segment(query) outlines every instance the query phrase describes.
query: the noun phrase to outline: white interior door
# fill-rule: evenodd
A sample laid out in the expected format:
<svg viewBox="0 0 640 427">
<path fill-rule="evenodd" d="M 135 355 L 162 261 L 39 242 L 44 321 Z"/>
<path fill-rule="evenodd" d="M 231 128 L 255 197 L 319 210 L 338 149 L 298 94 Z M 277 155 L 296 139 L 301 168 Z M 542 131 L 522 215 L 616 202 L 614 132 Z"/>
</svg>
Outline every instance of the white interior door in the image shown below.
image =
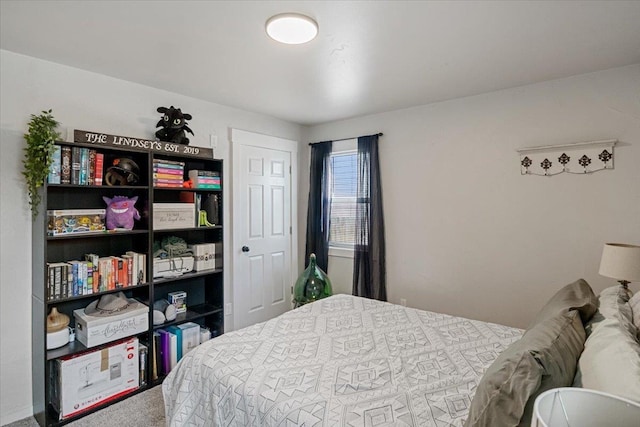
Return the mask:
<svg viewBox="0 0 640 427">
<path fill-rule="evenodd" d="M 292 165 L 297 157 L 297 142 L 233 129 L 232 134 L 234 173 L 233 191 L 234 269 L 233 285 L 234 293 L 234 328 L 237 329 L 270 319 L 291 309 L 291 288 L 295 279 L 292 269 L 296 264 L 293 243 L 298 240 L 293 237 L 294 201 Z"/>
</svg>

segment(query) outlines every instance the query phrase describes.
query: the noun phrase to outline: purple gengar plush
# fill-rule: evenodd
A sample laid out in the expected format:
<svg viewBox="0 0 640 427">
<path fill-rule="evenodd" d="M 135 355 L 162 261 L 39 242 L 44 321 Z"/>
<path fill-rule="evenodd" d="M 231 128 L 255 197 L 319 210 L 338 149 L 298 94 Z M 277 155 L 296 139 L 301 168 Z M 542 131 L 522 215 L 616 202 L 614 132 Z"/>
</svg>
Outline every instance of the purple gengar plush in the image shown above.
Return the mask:
<svg viewBox="0 0 640 427">
<path fill-rule="evenodd" d="M 115 196 L 111 199 L 105 196 L 103 199 L 107 204 L 106 213 L 106 226 L 109 231 L 118 228 L 132 230 L 134 225 L 134 219 L 139 220 L 141 219 L 140 214 L 134 206 L 138 199 L 137 196 L 130 198 L 119 196 Z"/>
</svg>

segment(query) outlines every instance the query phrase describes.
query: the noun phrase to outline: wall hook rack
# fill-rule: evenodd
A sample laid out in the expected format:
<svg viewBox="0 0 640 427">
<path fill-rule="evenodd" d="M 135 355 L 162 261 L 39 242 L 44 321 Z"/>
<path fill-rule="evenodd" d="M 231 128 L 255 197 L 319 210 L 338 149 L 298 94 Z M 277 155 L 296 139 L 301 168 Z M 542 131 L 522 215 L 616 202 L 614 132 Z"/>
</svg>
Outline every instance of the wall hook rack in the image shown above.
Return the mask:
<svg viewBox="0 0 640 427">
<path fill-rule="evenodd" d="M 604 140 L 557 145 L 524 148 L 517 150 L 520 156 L 521 175 L 528 175 L 551 176 L 563 173 L 582 174 L 588 174 L 601 170 L 614 168 L 614 153 L 613 149 L 617 142 L 617 139 Z"/>
</svg>

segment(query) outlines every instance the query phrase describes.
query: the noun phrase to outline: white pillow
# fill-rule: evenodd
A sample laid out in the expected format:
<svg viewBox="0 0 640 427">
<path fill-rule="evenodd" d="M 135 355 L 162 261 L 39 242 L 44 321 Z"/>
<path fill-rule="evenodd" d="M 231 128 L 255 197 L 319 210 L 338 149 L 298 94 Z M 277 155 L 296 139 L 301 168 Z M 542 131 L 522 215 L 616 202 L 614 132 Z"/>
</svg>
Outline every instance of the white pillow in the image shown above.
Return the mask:
<svg viewBox="0 0 640 427">
<path fill-rule="evenodd" d="M 599 296 L 600 304 L 598 322 L 592 326 L 591 332 L 585 343 L 584 350 L 578 361 L 578 368 L 574 382 L 574 386 L 592 389 L 616 395 L 640 402 L 640 343 L 636 340 L 637 329 L 631 321 L 631 309 L 628 302 L 628 295 L 621 293 L 621 287 L 605 289 Z"/>
<path fill-rule="evenodd" d="M 634 325 L 640 330 L 640 292 L 638 292 L 629 300 L 629 304 L 632 311 L 632 317 Z M 640 333 L 639 336 L 640 338 Z"/>
</svg>

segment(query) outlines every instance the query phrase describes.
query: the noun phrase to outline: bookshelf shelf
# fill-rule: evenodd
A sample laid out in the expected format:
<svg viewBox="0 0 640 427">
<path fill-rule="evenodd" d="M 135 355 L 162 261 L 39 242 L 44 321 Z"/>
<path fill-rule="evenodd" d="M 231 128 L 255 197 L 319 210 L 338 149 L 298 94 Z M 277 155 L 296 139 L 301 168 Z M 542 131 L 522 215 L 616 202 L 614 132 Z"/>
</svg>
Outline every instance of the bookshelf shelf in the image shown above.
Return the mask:
<svg viewBox="0 0 640 427">
<path fill-rule="evenodd" d="M 47 360 L 50 361 L 59 358 L 67 356 L 80 354 L 92 349 L 99 348 L 97 347 L 88 348 L 79 341 L 75 340 L 62 347 L 56 349 L 48 350 L 47 353 Z M 138 334 L 132 335 L 142 338 L 149 332 L 143 332 Z"/>
<path fill-rule="evenodd" d="M 52 305 L 74 301 L 84 300 L 89 299 L 96 299 L 103 295 L 121 292 L 131 291 L 148 287 L 150 283 L 143 283 L 143 284 L 132 286 L 123 287 L 91 294 L 68 297 L 50 300 L 47 301 L 48 304 Z"/>
<path fill-rule="evenodd" d="M 65 153 L 77 148 L 86 150 L 87 157 L 103 158 L 103 178 L 109 167 L 125 157 L 133 160 L 139 169 L 138 180 L 132 185 L 113 186 L 107 185 L 83 185 L 76 183 L 46 183 L 42 189 L 43 208 L 33 223 L 32 242 L 32 322 L 33 326 L 32 369 L 33 410 L 37 422 L 43 426 L 61 426 L 161 383 L 167 372 L 152 369 L 160 354 L 156 337 L 159 330 L 189 322 L 210 330 L 216 335 L 224 331 L 223 268 L 215 268 L 188 272 L 176 277 L 153 278 L 153 263 L 154 247 L 170 236 L 182 239 L 189 245 L 214 244 L 217 252 L 223 245 L 223 224 L 220 216 L 215 226 L 195 226 L 182 228 L 163 230 L 154 229 L 154 204 L 196 203 L 196 199 L 212 197 L 218 205 L 212 212 L 222 212 L 222 190 L 215 189 L 158 187 L 154 185 L 158 164 L 175 162 L 183 165 L 181 180 L 188 180 L 190 170 L 204 171 L 221 179 L 223 170 L 223 160 L 214 159 L 211 149 L 200 149 L 198 154 L 173 154 L 181 149 L 168 142 L 171 154 L 149 149 L 78 142 L 59 142 L 60 152 Z M 73 311 L 84 308 L 102 296 L 123 292 L 127 298 L 134 298 L 149 307 L 147 330 L 134 335 L 147 349 L 146 357 L 142 363 L 146 377 L 140 387 L 114 399 L 106 401 L 78 415 L 66 416 L 62 419 L 52 403 L 57 391 L 56 372 L 61 360 L 90 353 L 103 346 L 88 348 L 77 339 L 57 349 L 46 350 L 46 318 L 53 307 L 70 318 L 69 328 L 76 328 Z M 105 197 L 112 198 L 115 196 L 137 197 L 136 208 L 141 216 L 130 230 L 83 232 L 49 236 L 47 210 L 73 210 L 106 209 Z M 89 295 L 90 282 L 84 282 L 82 288 L 78 288 L 74 272 L 68 273 L 69 266 L 100 259 L 130 259 L 126 253 L 140 254 L 144 272 L 144 282 L 138 285 L 118 287 L 105 286 L 102 279 Z M 153 302 L 169 298 L 169 292 L 186 292 L 187 312 L 160 326 L 153 326 Z M 87 167 L 85 183 L 99 182 L 98 160 L 92 169 Z M 66 286 L 62 278 L 60 291 L 55 288 L 56 270 L 62 264 L 61 277 L 67 277 Z M 132 273 L 124 273 L 115 280 L 132 283 Z"/>
<path fill-rule="evenodd" d="M 195 272 L 186 273 L 180 276 L 167 278 L 160 278 L 154 279 L 154 284 L 156 287 L 161 286 L 167 284 L 173 283 L 187 279 L 199 277 L 208 276 L 212 274 L 222 273 L 224 269 L 220 268 L 212 269 Z"/>
<path fill-rule="evenodd" d="M 221 189 L 196 188 L 182 188 L 160 187 L 154 187 L 154 191 L 169 191 L 167 192 L 175 191 L 179 192 L 210 193 L 222 193 Z"/>
<path fill-rule="evenodd" d="M 182 323 L 189 322 L 208 316 L 222 313 L 223 309 L 220 307 L 209 304 L 201 304 L 191 307 L 189 307 L 186 313 L 181 313 L 177 315 L 175 321 L 166 322 L 160 325 L 155 325 L 154 330 L 162 329 L 170 326 L 175 325 Z"/>
<path fill-rule="evenodd" d="M 68 235 L 47 236 L 47 240 L 51 241 L 64 240 L 78 239 L 97 238 L 111 238 L 119 236 L 135 235 L 148 234 L 150 230 L 138 230 L 134 229 L 125 231 L 124 230 L 116 231 L 104 231 L 88 232 L 68 234 Z"/>
</svg>

